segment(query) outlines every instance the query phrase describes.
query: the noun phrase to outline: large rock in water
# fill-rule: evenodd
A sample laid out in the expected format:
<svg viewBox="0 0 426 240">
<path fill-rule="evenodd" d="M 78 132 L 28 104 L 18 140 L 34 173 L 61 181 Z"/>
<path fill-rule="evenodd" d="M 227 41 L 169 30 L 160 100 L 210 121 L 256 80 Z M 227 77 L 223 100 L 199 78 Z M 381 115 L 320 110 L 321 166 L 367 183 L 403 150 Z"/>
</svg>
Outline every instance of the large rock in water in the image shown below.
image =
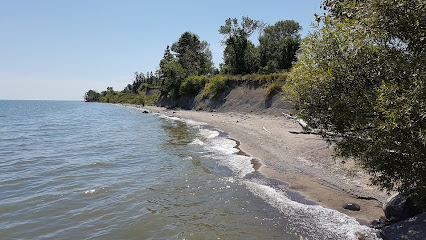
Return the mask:
<svg viewBox="0 0 426 240">
<path fill-rule="evenodd" d="M 426 240 L 426 212 L 421 214 L 420 214 L 400 222 L 391 225 L 386 227 L 381 230 L 381 235 L 384 240 Z"/>
<path fill-rule="evenodd" d="M 387 200 L 383 207 L 384 212 L 387 220 L 391 223 L 395 223 L 414 216 L 421 213 L 419 210 L 409 198 L 405 196 L 403 196 L 399 194 L 395 194 Z"/>
</svg>

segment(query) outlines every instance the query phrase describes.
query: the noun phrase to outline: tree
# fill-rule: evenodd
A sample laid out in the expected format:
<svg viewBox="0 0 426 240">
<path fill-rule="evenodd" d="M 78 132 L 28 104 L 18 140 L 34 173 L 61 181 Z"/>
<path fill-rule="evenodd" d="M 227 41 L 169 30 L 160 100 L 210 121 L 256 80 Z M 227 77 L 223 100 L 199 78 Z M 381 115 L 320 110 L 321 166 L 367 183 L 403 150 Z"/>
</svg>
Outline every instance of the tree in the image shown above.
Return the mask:
<svg viewBox="0 0 426 240">
<path fill-rule="evenodd" d="M 224 52 L 224 63 L 230 74 L 244 74 L 253 73 L 249 71 L 250 67 L 247 66 L 247 62 L 251 62 L 252 60 L 247 59 L 246 55 L 250 52 L 249 56 L 254 56 L 252 49 L 246 50 L 253 47 L 249 43 L 249 38 L 254 32 L 260 28 L 262 24 L 259 21 L 250 19 L 249 17 L 242 17 L 240 25 L 236 18 L 229 18 L 225 21 L 225 25 L 221 26 L 218 32 L 227 38 L 222 42 L 226 45 Z"/>
<path fill-rule="evenodd" d="M 185 77 L 185 72 L 184 70 L 178 61 L 173 55 L 170 51 L 169 45 L 167 46 L 163 58 L 160 62 L 159 66 L 161 66 L 159 70 L 161 83 L 161 93 L 166 96 L 170 98 L 175 99 L 179 97 L 179 92 L 180 86 Z"/>
<path fill-rule="evenodd" d="M 131 86 L 130 90 L 134 93 L 138 93 L 138 90 L 141 84 L 146 83 L 147 83 L 147 79 L 143 73 L 134 72 L 134 80 Z"/>
<path fill-rule="evenodd" d="M 193 75 L 205 75 L 211 73 L 213 65 L 212 59 L 212 55 L 209 49 L 209 44 L 205 41 L 200 41 L 198 35 L 190 32 L 184 32 L 181 36 L 177 42 L 172 45 L 171 50 L 176 53 L 176 57 L 179 63 L 186 72 L 186 76 Z"/>
<path fill-rule="evenodd" d="M 372 174 L 372 183 L 386 190 L 394 190 L 413 197 L 416 203 L 426 209 L 426 60 L 426 13 L 424 0 L 408 0 L 402 1 L 388 0 L 350 1 L 328 0 L 323 3 L 330 13 L 322 18 L 323 26 L 313 33 L 308 35 L 303 41 L 297 64 L 293 69 L 286 89 L 292 94 L 292 98 L 300 109 L 299 115 L 312 127 L 320 130 L 323 137 L 336 144 L 336 150 L 339 155 L 345 157 L 353 157 L 358 163 Z"/>
<path fill-rule="evenodd" d="M 97 92 L 93 90 L 89 90 L 89 91 L 85 93 L 84 100 L 87 102 L 98 102 L 100 98 L 100 93 Z"/>
<path fill-rule="evenodd" d="M 244 52 L 244 63 L 245 69 L 247 73 L 255 73 L 259 71 L 260 61 L 260 56 L 258 47 L 255 46 L 252 42 L 248 41 L 247 44 L 247 46 Z"/>
<path fill-rule="evenodd" d="M 300 36 L 299 31 L 302 29 L 299 23 L 293 20 L 287 20 L 283 21 L 280 21 L 271 26 L 268 26 L 264 29 L 262 34 L 259 39 L 260 67 L 264 73 L 269 73 L 276 72 L 280 70 L 289 69 L 296 60 L 296 53 L 299 48 L 300 42 Z"/>
<path fill-rule="evenodd" d="M 132 84 L 129 84 L 124 88 L 123 92 L 133 92 L 133 89 L 132 91 L 133 87 Z"/>
<path fill-rule="evenodd" d="M 360 5 L 359 3 L 367 1 L 365 0 L 324 0 L 321 5 L 323 9 L 328 11 L 329 13 L 328 15 L 324 13 L 324 16 L 333 18 L 334 19 L 338 19 L 343 20 L 346 18 L 353 18 L 360 9 Z M 317 15 L 317 21 L 320 21 L 322 17 L 318 17 Z"/>
</svg>

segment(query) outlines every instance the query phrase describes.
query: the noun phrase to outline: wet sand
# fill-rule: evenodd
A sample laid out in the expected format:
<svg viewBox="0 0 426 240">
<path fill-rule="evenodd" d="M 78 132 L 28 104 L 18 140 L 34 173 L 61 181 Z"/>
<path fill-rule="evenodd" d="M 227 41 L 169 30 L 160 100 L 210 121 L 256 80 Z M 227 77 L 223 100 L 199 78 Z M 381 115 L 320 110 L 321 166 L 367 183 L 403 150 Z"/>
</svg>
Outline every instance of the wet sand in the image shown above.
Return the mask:
<svg viewBox="0 0 426 240">
<path fill-rule="evenodd" d="M 212 112 L 172 110 L 149 106 L 143 108 L 156 113 L 204 122 L 221 130 L 228 133 L 230 138 L 237 140 L 242 151 L 253 158 L 253 167 L 257 170 L 271 178 L 278 179 L 288 183 L 292 189 L 301 193 L 308 199 L 316 202 L 325 207 L 330 208 L 354 217 L 364 224 L 383 216 L 382 203 L 389 196 L 370 185 L 369 176 L 347 159 L 343 165 L 342 159 L 333 156 L 333 149 L 317 135 L 304 133 L 298 123 L 281 114 L 275 116 L 258 114 L 226 112 L 220 113 Z M 355 203 L 361 206 L 361 211 L 351 211 L 341 208 L 344 203 Z"/>
</svg>

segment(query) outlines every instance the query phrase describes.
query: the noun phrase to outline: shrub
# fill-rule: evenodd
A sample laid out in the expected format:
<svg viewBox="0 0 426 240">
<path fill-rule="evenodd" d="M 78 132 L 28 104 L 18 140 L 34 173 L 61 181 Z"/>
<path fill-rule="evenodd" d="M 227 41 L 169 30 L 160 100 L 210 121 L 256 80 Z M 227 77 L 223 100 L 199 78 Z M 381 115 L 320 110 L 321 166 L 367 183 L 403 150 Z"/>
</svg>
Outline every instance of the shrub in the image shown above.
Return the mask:
<svg viewBox="0 0 426 240">
<path fill-rule="evenodd" d="M 244 82 L 249 82 L 247 81 L 254 82 L 270 82 L 279 81 L 283 81 L 287 80 L 288 72 L 283 72 L 283 73 L 263 74 L 257 74 L 243 75 L 245 76 L 239 75 L 222 75 L 225 76 L 229 81 Z"/>
<path fill-rule="evenodd" d="M 147 95 L 145 96 L 144 101 L 145 99 L 145 104 L 148 105 L 153 105 L 159 98 L 161 94 L 162 93 L 158 92 L 153 94 Z"/>
<path fill-rule="evenodd" d="M 138 89 L 138 92 L 145 92 L 149 90 L 150 89 L 150 85 L 146 83 L 144 83 L 140 85 Z"/>
<path fill-rule="evenodd" d="M 190 76 L 186 78 L 182 83 L 179 90 L 179 94 L 182 96 L 193 96 L 197 95 L 200 91 L 205 85 L 207 81 L 206 77 L 204 76 Z"/>
<path fill-rule="evenodd" d="M 214 96 L 218 93 L 226 89 L 226 85 L 228 81 L 228 77 L 226 76 L 221 75 L 217 75 L 210 78 L 209 78 L 208 82 L 205 87 L 202 94 L 204 96 L 202 97 L 209 96 Z"/>
<path fill-rule="evenodd" d="M 137 96 L 136 99 L 136 104 L 140 105 L 145 106 L 146 101 L 146 97 L 145 94 L 141 94 Z"/>
<path fill-rule="evenodd" d="M 265 101 L 271 98 L 275 93 L 280 92 L 281 92 L 285 82 L 281 81 L 278 80 L 269 85 L 265 94 Z"/>
</svg>

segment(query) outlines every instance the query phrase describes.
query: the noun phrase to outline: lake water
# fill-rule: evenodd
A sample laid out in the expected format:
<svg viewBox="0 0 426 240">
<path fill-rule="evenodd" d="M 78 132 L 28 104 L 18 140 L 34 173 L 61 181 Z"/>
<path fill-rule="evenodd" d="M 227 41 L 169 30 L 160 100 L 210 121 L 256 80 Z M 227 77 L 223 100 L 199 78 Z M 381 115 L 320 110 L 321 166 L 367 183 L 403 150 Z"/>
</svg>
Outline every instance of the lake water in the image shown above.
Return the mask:
<svg viewBox="0 0 426 240">
<path fill-rule="evenodd" d="M 266 178 L 254 170 L 249 157 L 238 154 L 235 141 L 228 139 L 226 134 L 202 123 L 165 116 L 143 114 L 139 109 L 107 104 L 58 101 L 0 101 L 0 239 L 298 239 L 302 236 L 311 239 L 353 239 L 356 231 L 373 232 L 369 228 L 362 226 L 354 219 L 340 213 L 309 202 L 296 193 L 289 191 L 285 183 Z"/>
</svg>

